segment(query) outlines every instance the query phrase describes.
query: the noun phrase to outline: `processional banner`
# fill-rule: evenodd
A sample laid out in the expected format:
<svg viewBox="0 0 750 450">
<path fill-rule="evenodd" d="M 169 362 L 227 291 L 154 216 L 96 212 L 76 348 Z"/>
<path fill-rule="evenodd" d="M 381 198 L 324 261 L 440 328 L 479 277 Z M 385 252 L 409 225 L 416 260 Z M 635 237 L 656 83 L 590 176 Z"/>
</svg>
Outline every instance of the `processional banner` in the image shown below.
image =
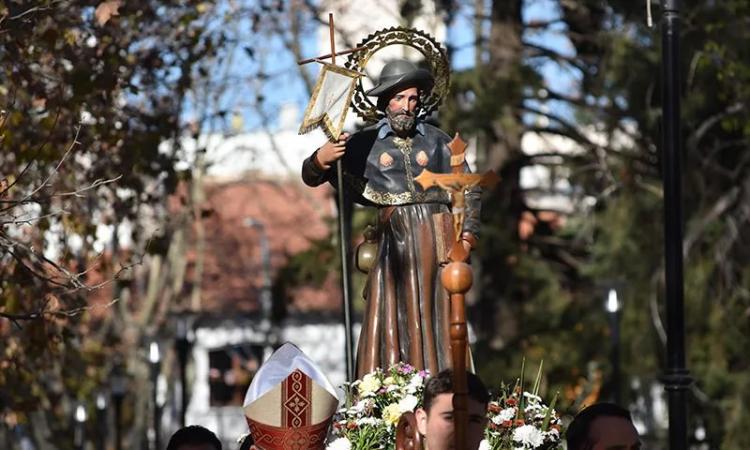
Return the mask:
<svg viewBox="0 0 750 450">
<path fill-rule="evenodd" d="M 309 103 L 305 111 L 299 134 L 304 134 L 319 126 L 331 140 L 337 140 L 343 129 L 347 111 L 351 103 L 359 73 L 333 64 L 324 63 L 315 86 Z"/>
</svg>

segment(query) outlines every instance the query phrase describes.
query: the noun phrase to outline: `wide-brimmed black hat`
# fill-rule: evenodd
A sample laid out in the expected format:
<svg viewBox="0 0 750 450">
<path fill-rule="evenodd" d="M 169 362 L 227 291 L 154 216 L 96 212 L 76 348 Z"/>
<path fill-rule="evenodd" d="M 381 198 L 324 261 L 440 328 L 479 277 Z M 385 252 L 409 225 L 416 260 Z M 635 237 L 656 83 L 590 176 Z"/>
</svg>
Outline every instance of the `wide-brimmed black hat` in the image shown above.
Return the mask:
<svg viewBox="0 0 750 450">
<path fill-rule="evenodd" d="M 395 60 L 386 64 L 383 68 L 380 75 L 378 84 L 374 87 L 366 92 L 366 95 L 379 97 L 381 95 L 393 92 L 396 88 L 411 85 L 427 91 L 431 89 L 434 83 L 434 79 L 430 71 L 418 67 L 414 64 L 406 60 Z"/>
</svg>

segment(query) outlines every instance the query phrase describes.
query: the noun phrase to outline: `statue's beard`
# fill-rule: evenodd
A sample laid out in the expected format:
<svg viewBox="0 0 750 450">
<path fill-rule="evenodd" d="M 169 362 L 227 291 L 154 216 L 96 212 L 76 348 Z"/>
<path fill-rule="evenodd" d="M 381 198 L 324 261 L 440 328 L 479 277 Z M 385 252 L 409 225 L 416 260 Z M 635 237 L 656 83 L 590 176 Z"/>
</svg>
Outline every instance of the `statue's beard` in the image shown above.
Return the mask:
<svg viewBox="0 0 750 450">
<path fill-rule="evenodd" d="M 404 110 L 393 111 L 388 108 L 386 114 L 390 125 L 396 134 L 403 135 L 407 134 L 412 131 L 415 125 L 416 115 L 415 113 Z"/>
</svg>

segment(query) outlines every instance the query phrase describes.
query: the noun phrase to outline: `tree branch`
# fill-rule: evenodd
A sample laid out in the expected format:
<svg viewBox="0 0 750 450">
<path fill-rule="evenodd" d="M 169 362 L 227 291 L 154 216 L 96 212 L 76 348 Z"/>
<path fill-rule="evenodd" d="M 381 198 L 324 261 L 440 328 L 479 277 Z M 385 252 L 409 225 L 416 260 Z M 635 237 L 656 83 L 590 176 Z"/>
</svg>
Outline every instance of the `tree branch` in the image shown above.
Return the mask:
<svg viewBox="0 0 750 450">
<path fill-rule="evenodd" d="M 68 157 L 72 152 L 76 146 L 80 144 L 78 138 L 81 128 L 80 123 L 76 128 L 76 132 L 73 141 L 69 146 L 53 170 L 45 179 L 45 180 L 22 199 L 19 199 L 17 203 L 24 203 L 31 198 L 48 184 L 52 177 L 56 175 Z M 0 209 L 0 213 L 4 212 L 17 206 L 17 204 L 13 204 L 13 205 Z"/>
</svg>

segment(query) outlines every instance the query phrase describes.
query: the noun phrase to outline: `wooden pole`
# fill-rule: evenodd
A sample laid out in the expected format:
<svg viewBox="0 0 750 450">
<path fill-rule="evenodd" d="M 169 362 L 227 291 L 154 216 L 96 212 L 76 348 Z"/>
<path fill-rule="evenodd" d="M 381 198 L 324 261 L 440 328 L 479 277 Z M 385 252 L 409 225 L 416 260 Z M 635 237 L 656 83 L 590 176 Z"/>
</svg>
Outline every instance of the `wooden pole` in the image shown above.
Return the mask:
<svg viewBox="0 0 750 450">
<path fill-rule="evenodd" d="M 335 58 L 336 54 L 335 47 L 335 35 L 334 24 L 333 13 L 329 13 L 329 33 L 331 53 L 330 54 L 331 60 L 331 64 L 335 64 Z"/>
<path fill-rule="evenodd" d="M 368 47 L 362 46 L 363 47 L 358 47 L 351 49 L 340 51 L 335 54 L 328 54 L 312 58 L 297 61 L 297 65 L 302 65 L 314 62 L 322 62 L 321 60 L 332 58 L 332 64 L 334 63 L 333 58 L 337 55 L 343 55 L 353 53 L 362 50 L 366 49 Z"/>
<path fill-rule="evenodd" d="M 465 262 L 454 259 L 451 255 L 451 261 L 443 270 L 441 277 L 442 282 L 450 294 L 450 340 L 453 369 L 453 407 L 455 450 L 465 450 L 466 442 L 466 432 L 468 424 L 468 406 L 467 369 L 466 365 L 467 353 L 467 331 L 465 311 L 465 293 L 471 288 L 473 275 L 471 267 Z M 454 242 L 452 255 L 466 254 L 460 241 Z"/>
<path fill-rule="evenodd" d="M 350 382 L 354 381 L 354 366 L 353 343 L 351 315 L 350 283 L 349 260 L 349 251 L 348 253 L 349 242 L 345 218 L 346 213 L 345 206 L 343 184 L 343 171 L 341 158 L 336 161 L 337 185 L 337 200 L 341 266 L 343 306 L 344 333 L 345 345 L 345 356 L 347 379 Z M 335 51 L 334 23 L 333 14 L 329 12 L 329 29 L 331 53 L 330 54 L 332 64 L 335 64 L 336 50 Z"/>
<path fill-rule="evenodd" d="M 461 230 L 455 230 L 457 234 L 454 238 L 449 257 L 451 262 L 444 268 L 441 277 L 441 281 L 450 294 L 450 340 L 453 371 L 453 388 L 454 446 L 455 450 L 464 450 L 467 442 L 466 434 L 468 426 L 468 395 L 466 358 L 467 360 L 467 335 L 465 295 L 472 285 L 473 274 L 470 266 L 466 262 L 468 256 L 461 241 Z M 452 157 L 452 173 L 457 174 L 463 173 L 463 161 L 467 145 L 457 133 L 449 145 Z M 465 192 L 463 186 L 452 193 L 452 202 L 454 207 L 465 208 Z"/>
</svg>

